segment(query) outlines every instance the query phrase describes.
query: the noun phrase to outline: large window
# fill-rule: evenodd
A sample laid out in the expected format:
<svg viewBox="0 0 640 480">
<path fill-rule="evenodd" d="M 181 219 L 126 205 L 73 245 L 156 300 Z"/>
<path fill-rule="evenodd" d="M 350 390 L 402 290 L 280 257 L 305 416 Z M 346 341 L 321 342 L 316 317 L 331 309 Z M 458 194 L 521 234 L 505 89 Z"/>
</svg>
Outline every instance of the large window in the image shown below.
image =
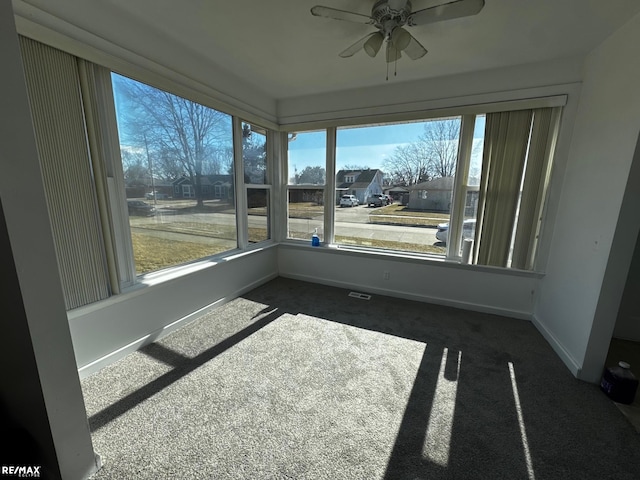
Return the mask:
<svg viewBox="0 0 640 480">
<path fill-rule="evenodd" d="M 562 104 L 560 97 L 473 108 L 472 114 L 460 108 L 460 115 L 372 125 L 330 127 L 325 130 L 278 133 L 196 102 L 119 75 L 105 68 L 24 38 L 21 43 L 35 129 L 67 308 L 71 309 L 104 299 L 139 281 L 137 276 L 250 246 L 286 234 L 286 238 L 308 243 L 316 233 L 323 243 L 346 249 L 381 249 L 402 254 L 506 268 L 534 269 Z M 288 209 L 273 216 L 272 207 Z"/>
<path fill-rule="evenodd" d="M 445 255 L 445 244 L 435 236 L 437 226 L 448 221 L 451 211 L 451 201 L 457 164 L 461 119 L 455 117 L 417 122 L 410 122 L 337 129 L 336 154 L 336 186 L 335 243 L 343 245 L 353 245 L 411 252 Z M 352 207 L 348 201 L 341 201 L 345 195 L 355 197 L 358 203 Z"/>
<path fill-rule="evenodd" d="M 184 263 L 237 248 L 236 210 L 232 124 L 231 116 L 183 98 L 116 74 L 112 74 L 115 102 L 135 268 L 137 275 Z"/>
<path fill-rule="evenodd" d="M 317 131 L 315 132 L 291 133 L 288 138 L 288 238 L 310 240 L 315 232 L 324 242 L 324 215 L 326 172 L 326 144 L 327 136 L 325 131 Z"/>
<path fill-rule="evenodd" d="M 293 139 L 305 139 L 296 147 L 289 143 L 289 238 L 308 240 L 314 231 L 323 232 L 324 214 L 332 212 L 327 241 L 341 247 L 372 248 L 442 257 L 450 261 L 528 270 L 533 270 L 561 107 L 540 108 L 437 118 L 428 120 L 328 129 L 326 135 L 336 132 L 335 151 L 323 151 L 321 147 L 326 139 L 321 132 L 290 134 Z M 335 178 L 330 199 L 319 176 L 301 175 L 322 170 L 320 158 L 335 159 Z M 315 162 L 307 163 L 313 156 L 315 152 Z"/>
</svg>

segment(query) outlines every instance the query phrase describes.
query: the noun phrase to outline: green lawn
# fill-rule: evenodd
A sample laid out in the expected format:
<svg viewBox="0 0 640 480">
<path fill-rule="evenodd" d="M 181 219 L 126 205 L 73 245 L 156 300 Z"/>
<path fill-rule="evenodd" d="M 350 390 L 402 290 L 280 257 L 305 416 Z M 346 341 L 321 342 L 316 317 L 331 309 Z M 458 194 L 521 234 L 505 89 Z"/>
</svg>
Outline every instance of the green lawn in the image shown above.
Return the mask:
<svg viewBox="0 0 640 480">
<path fill-rule="evenodd" d="M 299 203 L 290 203 L 288 207 L 289 211 L 289 217 L 294 218 L 309 219 L 320 216 L 324 214 L 324 205 L 319 205 L 314 202 L 301 202 Z"/>
<path fill-rule="evenodd" d="M 160 232 L 179 233 L 193 235 L 193 241 L 170 238 L 164 238 L 154 233 L 132 232 L 132 241 L 136 271 L 138 275 L 186 263 L 220 253 L 229 250 L 229 242 L 236 240 L 235 227 L 217 225 L 212 228 L 196 222 L 178 222 L 166 224 L 153 224 L 137 228 Z M 253 243 L 267 239 L 266 229 L 249 227 L 249 242 Z M 215 240 L 214 241 L 198 242 L 199 236 Z M 221 239 L 219 243 L 215 239 Z"/>
<path fill-rule="evenodd" d="M 369 214 L 369 223 L 382 223 L 400 225 L 413 225 L 435 227 L 440 223 L 445 223 L 449 221 L 449 214 L 445 213 L 419 211 L 409 209 L 405 206 L 398 204 L 394 204 L 376 209 Z"/>
<path fill-rule="evenodd" d="M 347 237 L 336 235 L 335 239 L 336 243 L 343 245 L 349 245 L 369 247 L 380 248 L 388 250 L 392 250 L 408 252 L 437 254 L 444 255 L 446 252 L 446 248 L 441 246 L 388 241 L 388 240 L 365 239 L 361 238 Z"/>
<path fill-rule="evenodd" d="M 196 242 L 170 240 L 155 236 L 132 232 L 132 239 L 136 272 L 138 275 L 189 262 L 201 258 L 207 257 L 224 251 L 224 246 L 208 245 Z"/>
<path fill-rule="evenodd" d="M 132 233 L 135 264 L 137 273 L 142 274 L 185 263 L 220 253 L 230 249 L 229 245 L 236 240 L 235 225 L 219 225 L 185 221 L 166 223 L 151 223 L 135 226 L 137 231 Z M 448 222 L 449 214 L 412 211 L 401 205 L 395 204 L 384 207 L 373 209 L 368 216 L 370 223 L 379 223 L 403 225 L 435 226 L 439 223 Z M 376 240 L 354 237 L 338 236 L 334 239 L 341 245 L 353 245 L 409 252 L 444 254 L 446 248 L 432 245 L 414 244 L 384 240 Z M 294 218 L 314 218 L 324 213 L 324 206 L 310 202 L 289 204 L 289 217 Z M 266 228 L 249 228 L 249 241 L 254 243 L 268 238 Z M 160 232 L 184 234 L 184 239 L 180 237 L 163 238 Z M 306 232 L 291 232 L 295 238 L 310 238 L 310 234 Z M 263 209 L 250 209 L 252 214 L 267 214 Z M 229 206 L 217 205 L 216 212 L 229 210 Z M 199 207 L 189 206 L 184 210 L 193 211 Z M 204 211 L 212 211 L 205 204 Z M 194 239 L 189 241 L 187 235 L 191 235 Z M 142 232 L 149 229 L 149 233 Z"/>
</svg>

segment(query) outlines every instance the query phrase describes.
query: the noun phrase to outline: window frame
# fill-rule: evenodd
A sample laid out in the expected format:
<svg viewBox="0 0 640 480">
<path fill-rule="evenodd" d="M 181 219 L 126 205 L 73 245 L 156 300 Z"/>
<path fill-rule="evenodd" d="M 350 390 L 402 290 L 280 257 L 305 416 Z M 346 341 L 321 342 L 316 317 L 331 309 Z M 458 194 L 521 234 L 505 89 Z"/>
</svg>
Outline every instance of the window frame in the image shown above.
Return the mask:
<svg viewBox="0 0 640 480">
<path fill-rule="evenodd" d="M 293 123 L 285 128 L 285 134 L 310 132 L 324 129 L 327 134 L 326 170 L 325 199 L 328 192 L 335 192 L 336 154 L 336 133 L 338 127 L 361 127 L 391 123 L 398 123 L 433 120 L 456 116 L 461 117 L 461 123 L 456 170 L 449 223 L 449 237 L 454 240 L 447 242 L 446 252 L 444 256 L 428 253 L 412 252 L 362 246 L 340 245 L 335 243 L 334 231 L 335 209 L 325 201 L 325 236 L 324 243 L 326 247 L 375 254 L 390 254 L 394 256 L 458 264 L 462 263 L 462 235 L 466 202 L 467 180 L 473 145 L 473 138 L 476 116 L 495 112 L 531 109 L 546 107 L 564 107 L 567 103 L 567 94 L 549 96 L 463 106 L 440 109 L 378 115 L 355 118 L 343 118 L 332 121 L 326 120 L 298 125 Z M 536 273 L 539 262 L 537 247 L 530 270 L 520 270 L 509 267 L 496 267 L 471 264 L 469 268 L 496 268 L 512 272 Z M 540 235 L 546 212 L 549 193 L 548 187 L 540 207 L 541 211 L 535 234 Z M 561 109 L 554 116 L 556 130 L 550 134 L 549 145 L 555 146 L 559 132 Z M 295 244 L 301 244 L 303 240 L 286 237 L 286 241 Z M 553 163 L 553 147 L 550 147 L 548 162 Z M 284 165 L 288 164 L 285 151 L 282 155 Z M 546 183 L 553 172 L 548 169 Z"/>
<path fill-rule="evenodd" d="M 235 187 L 237 192 L 243 192 L 242 196 L 236 195 L 236 209 L 238 244 L 239 250 L 247 250 L 268 242 L 274 243 L 274 233 L 275 229 L 273 217 L 273 190 L 274 168 L 275 159 L 273 153 L 274 132 L 258 123 L 246 121 L 236 115 L 232 119 L 234 142 L 234 157 Z M 244 161 L 242 140 L 243 136 L 243 123 L 265 130 L 266 170 L 264 177 L 268 183 L 244 183 Z M 267 226 L 268 238 L 254 243 L 249 241 L 248 210 L 247 197 L 250 190 L 265 190 L 267 201 Z"/>
<path fill-rule="evenodd" d="M 119 288 L 125 290 L 144 282 L 149 277 L 156 279 L 168 273 L 173 277 L 182 269 L 191 269 L 193 264 L 210 261 L 211 259 L 236 255 L 240 251 L 258 248 L 265 243 L 284 242 L 307 243 L 301 240 L 288 237 L 288 191 L 299 188 L 322 190 L 326 199 L 333 199 L 335 191 L 336 155 L 336 133 L 339 126 L 357 127 L 388 123 L 398 123 L 458 116 L 462 118 L 457 169 L 468 169 L 471 144 L 473 140 L 473 128 L 465 128 L 465 123 L 473 124 L 476 114 L 543 107 L 563 107 L 566 103 L 567 95 L 560 95 L 444 109 L 388 114 L 350 119 L 343 119 L 283 127 L 266 126 L 270 122 L 256 122 L 248 116 L 241 117 L 202 100 L 202 95 L 187 89 L 191 94 L 185 96 L 185 88 L 167 88 L 166 81 L 161 87 L 155 82 L 125 72 L 124 75 L 153 87 L 217 110 L 231 116 L 233 133 L 235 186 L 237 192 L 245 192 L 235 197 L 237 248 L 177 265 L 136 276 L 124 184 L 124 175 L 120 158 L 104 158 L 109 174 L 106 181 L 114 240 L 114 249 L 118 267 Z M 324 130 L 326 137 L 325 171 L 326 177 L 324 186 L 302 185 L 288 185 L 287 135 L 291 132 L 303 133 Z M 244 122 L 264 128 L 267 139 L 267 184 L 244 184 L 241 129 Z M 466 201 L 464 180 L 467 176 L 457 172 L 453 193 L 454 197 L 450 222 L 450 239 L 444 261 L 460 263 L 460 239 Z M 248 209 L 246 196 L 249 189 L 264 189 L 268 197 L 268 239 L 254 243 L 248 242 Z M 395 256 L 442 261 L 442 257 L 438 255 L 335 244 L 335 206 L 333 201 L 324 201 L 324 233 L 323 244 L 330 247 L 382 254 L 388 253 Z M 117 123 L 113 101 L 113 88 L 110 84 L 97 87 L 111 89 L 104 98 L 96 100 L 95 108 L 104 109 L 105 122 L 99 127 L 105 137 L 117 140 Z M 546 212 L 546 197 L 537 227 L 538 236 L 543 226 L 542 217 Z M 82 82 L 90 81 L 80 69 L 80 78 Z M 537 254 L 531 271 L 535 272 L 538 258 Z M 121 73 L 102 66 L 110 72 Z M 555 131 L 553 143 L 559 134 Z M 174 189 L 183 190 L 177 184 Z"/>
<path fill-rule="evenodd" d="M 113 73 L 124 75 L 133 80 L 157 89 L 216 110 L 231 117 L 234 167 L 234 187 L 236 192 L 244 192 L 244 195 L 235 194 L 236 236 L 236 248 L 138 275 L 136 271 L 124 183 L 124 175 L 121 159 L 113 85 L 100 85 L 106 102 L 100 101 L 96 108 L 107 108 L 106 120 L 100 127 L 109 134 L 114 152 L 106 161 L 114 173 L 108 180 L 109 193 L 108 197 L 111 207 L 111 221 L 114 233 L 114 249 L 120 272 L 119 282 L 120 292 L 125 293 L 142 285 L 161 282 L 163 278 L 169 279 L 191 272 L 200 265 L 210 265 L 212 259 L 218 259 L 237 255 L 239 251 L 249 251 L 274 242 L 275 223 L 273 217 L 273 165 L 276 164 L 273 146 L 269 146 L 269 139 L 276 133 L 273 128 L 266 127 L 256 122 L 250 122 L 219 108 L 210 105 L 202 101 L 167 88 L 109 68 L 103 67 L 109 71 L 109 77 Z M 241 123 L 250 123 L 259 127 L 265 131 L 267 138 L 267 177 L 271 184 L 244 184 L 243 175 Z M 263 189 L 267 192 L 269 209 L 268 226 L 269 238 L 255 243 L 248 243 L 248 231 L 246 195 L 248 189 Z M 174 194 L 182 196 L 186 187 L 192 193 L 192 185 L 174 185 Z"/>
<path fill-rule="evenodd" d="M 307 240 L 289 237 L 290 228 L 289 227 L 289 193 L 293 190 L 313 190 L 322 191 L 324 200 L 323 211 L 323 230 L 321 240 L 321 244 L 329 245 L 333 243 L 333 228 L 334 208 L 333 210 L 334 203 L 326 200 L 335 196 L 328 197 L 329 193 L 335 189 L 335 164 L 331 166 L 331 158 L 335 159 L 335 148 L 333 148 L 333 157 L 330 155 L 331 145 L 335 146 L 335 128 L 329 127 L 330 128 L 310 129 L 304 129 L 292 131 L 284 131 L 282 138 L 287 138 L 287 142 L 283 142 L 280 152 L 281 164 L 283 171 L 282 179 L 283 183 L 284 197 L 281 205 L 285 214 L 283 217 L 283 228 L 284 236 L 281 240 L 308 244 Z M 323 130 L 325 134 L 325 157 L 324 161 L 325 175 L 325 182 L 323 185 L 319 184 L 290 184 L 289 160 L 288 156 L 289 146 L 288 136 L 291 134 L 299 135 L 298 134 L 318 132 Z M 331 221 L 327 220 L 331 215 Z M 329 137 L 333 135 L 333 139 Z"/>
</svg>

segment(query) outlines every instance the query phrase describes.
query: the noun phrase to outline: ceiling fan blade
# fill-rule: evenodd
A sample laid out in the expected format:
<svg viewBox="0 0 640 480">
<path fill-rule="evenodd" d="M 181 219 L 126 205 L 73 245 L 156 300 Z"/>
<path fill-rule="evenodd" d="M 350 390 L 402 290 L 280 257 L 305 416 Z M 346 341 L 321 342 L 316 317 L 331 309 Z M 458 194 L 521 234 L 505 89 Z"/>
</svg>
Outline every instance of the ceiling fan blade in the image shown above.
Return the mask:
<svg viewBox="0 0 640 480">
<path fill-rule="evenodd" d="M 356 53 L 363 48 L 364 44 L 374 35 L 378 34 L 378 32 L 374 32 L 362 38 L 350 46 L 338 55 L 343 58 L 347 58 L 352 56 Z"/>
<path fill-rule="evenodd" d="M 403 51 L 413 60 L 417 60 L 427 54 L 427 51 L 422 44 L 411 35 L 411 39 L 407 47 L 405 47 Z"/>
<path fill-rule="evenodd" d="M 422 25 L 447 20 L 474 15 L 480 12 L 484 6 L 485 0 L 455 0 L 450 2 L 439 5 L 414 12 L 408 17 L 407 24 L 410 26 Z"/>
<path fill-rule="evenodd" d="M 376 21 L 367 15 L 365 15 L 353 12 L 345 11 L 323 6 L 313 6 L 311 10 L 312 15 L 320 17 L 346 21 L 363 24 L 374 24 Z"/>
</svg>

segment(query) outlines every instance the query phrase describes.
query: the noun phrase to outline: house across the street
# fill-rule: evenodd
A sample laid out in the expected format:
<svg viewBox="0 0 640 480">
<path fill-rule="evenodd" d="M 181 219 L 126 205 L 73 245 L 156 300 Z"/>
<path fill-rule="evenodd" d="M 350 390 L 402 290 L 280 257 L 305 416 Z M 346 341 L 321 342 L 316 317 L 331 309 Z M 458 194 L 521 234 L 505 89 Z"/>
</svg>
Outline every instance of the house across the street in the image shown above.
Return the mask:
<svg viewBox="0 0 640 480">
<path fill-rule="evenodd" d="M 423 182 L 409 187 L 409 199 L 408 208 L 416 210 L 423 210 L 445 212 L 449 212 L 451 207 L 453 189 L 454 185 L 454 177 L 442 177 Z M 467 187 L 466 204 L 466 209 L 473 211 L 477 206 L 479 186 L 468 185 Z"/>
<path fill-rule="evenodd" d="M 361 204 L 364 204 L 369 196 L 383 193 L 383 172 L 378 169 L 367 169 L 359 171 L 345 170 L 341 170 L 336 173 L 336 203 L 338 203 L 341 196 L 345 194 L 350 194 L 355 196 Z"/>
<path fill-rule="evenodd" d="M 233 179 L 232 175 L 219 174 L 221 175 L 205 175 L 201 176 L 202 199 L 219 199 L 226 200 L 232 198 L 232 189 Z M 195 198 L 195 187 L 188 176 L 181 176 L 172 182 L 173 186 L 173 194 L 174 198 Z"/>
</svg>

